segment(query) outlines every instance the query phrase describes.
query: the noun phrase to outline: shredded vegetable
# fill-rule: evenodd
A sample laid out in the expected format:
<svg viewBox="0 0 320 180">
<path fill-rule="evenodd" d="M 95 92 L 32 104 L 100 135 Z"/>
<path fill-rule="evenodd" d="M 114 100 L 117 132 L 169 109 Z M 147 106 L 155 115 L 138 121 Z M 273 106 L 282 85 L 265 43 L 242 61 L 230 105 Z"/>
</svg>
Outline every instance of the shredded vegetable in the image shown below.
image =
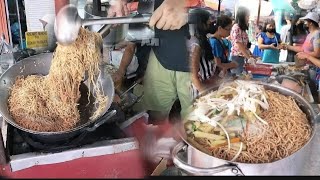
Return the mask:
<svg viewBox="0 0 320 180">
<path fill-rule="evenodd" d="M 184 125 L 187 135 L 188 141 L 198 149 L 217 158 L 244 163 L 267 163 L 276 161 L 292 154 L 301 148 L 310 139 L 311 135 L 312 129 L 305 113 L 300 109 L 298 105 L 292 97 L 283 95 L 277 92 L 265 89 L 263 86 L 251 81 L 243 81 L 239 80 L 233 82 L 221 85 L 219 89 L 208 93 L 196 99 L 193 105 L 193 111 L 188 115 Z"/>
<path fill-rule="evenodd" d="M 226 144 L 228 145 L 227 150 L 230 150 L 232 143 L 239 143 L 233 139 L 239 140 L 239 137 L 242 132 L 246 135 L 244 124 L 248 124 L 246 122 L 242 122 L 244 119 L 253 122 L 257 120 L 267 125 L 268 123 L 258 116 L 260 109 L 267 110 L 269 106 L 263 86 L 249 81 L 238 80 L 230 83 L 222 85 L 218 90 L 209 93 L 197 99 L 194 105 L 194 109 L 187 118 L 189 121 L 200 122 L 197 128 L 195 124 L 188 125 L 187 132 L 189 134 L 193 134 L 194 137 L 200 139 L 205 139 L 201 142 L 210 146 L 211 149 Z M 240 150 L 233 159 L 237 158 L 241 152 L 242 148 L 242 143 L 241 141 Z M 238 136 L 231 140 L 229 134 L 229 133 Z M 208 128 L 209 124 L 212 128 Z"/>
</svg>

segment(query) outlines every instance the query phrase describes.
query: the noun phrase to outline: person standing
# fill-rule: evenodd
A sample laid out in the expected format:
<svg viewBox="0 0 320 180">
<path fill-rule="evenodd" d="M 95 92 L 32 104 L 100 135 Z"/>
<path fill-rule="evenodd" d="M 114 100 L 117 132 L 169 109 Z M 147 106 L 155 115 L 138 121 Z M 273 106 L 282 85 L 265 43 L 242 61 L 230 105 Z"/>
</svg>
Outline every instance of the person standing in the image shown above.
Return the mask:
<svg viewBox="0 0 320 180">
<path fill-rule="evenodd" d="M 306 38 L 302 46 L 297 46 L 287 45 L 284 47 L 290 51 L 299 52 L 305 52 L 309 54 L 314 57 L 319 58 L 320 56 L 320 35 L 319 20 L 319 16 L 317 13 L 313 12 L 309 12 L 305 17 L 299 18 L 302 20 L 304 20 L 304 26 L 305 28 L 309 33 Z"/>
<path fill-rule="evenodd" d="M 214 61 L 216 66 L 216 73 L 220 78 L 224 78 L 225 76 L 229 74 L 230 69 L 232 69 L 237 68 L 238 64 L 236 61 L 229 62 L 229 53 L 230 53 L 228 45 L 226 43 L 225 38 L 229 36 L 232 26 L 232 19 L 229 17 L 224 15 L 220 15 L 222 16 L 218 17 L 216 22 L 215 22 L 209 32 L 214 34 L 210 37 L 209 41 L 212 48 L 212 53 L 214 57 Z"/>
<path fill-rule="evenodd" d="M 319 19 L 319 15 L 315 12 L 309 12 L 307 15 L 301 18 L 300 19 L 304 21 L 304 27 L 309 33 L 306 38 L 302 46 L 285 45 L 284 48 L 290 51 L 293 51 L 297 53 L 302 52 L 306 53 L 307 54 L 316 58 L 320 58 L 320 36 Z M 312 65 L 309 70 L 310 79 L 317 85 L 319 86 L 320 76 L 320 68 L 317 67 Z"/>
<path fill-rule="evenodd" d="M 281 30 L 280 31 L 280 35 L 281 41 L 287 43 L 288 41 L 288 33 L 292 25 L 293 16 L 294 15 L 290 13 L 286 13 L 285 16 L 286 25 L 282 26 Z"/>
<path fill-rule="evenodd" d="M 180 100 L 181 110 L 181 117 L 183 118 L 188 112 L 188 108 L 191 106 L 192 100 L 189 90 L 191 84 L 189 60 L 186 44 L 187 37 L 189 34 L 187 25 L 182 26 L 180 29 L 172 30 L 167 30 L 174 28 L 169 27 L 161 18 L 156 22 L 155 29 L 155 38 L 158 40 L 159 44 L 151 47 L 147 68 L 144 76 L 143 85 L 144 96 L 142 103 L 145 109 L 148 110 L 149 118 L 149 122 L 153 124 L 161 124 L 167 122 L 169 113 L 176 100 Z M 167 2 L 171 2 L 173 0 L 155 0 L 155 7 L 156 11 L 166 5 Z"/>
<path fill-rule="evenodd" d="M 265 63 L 279 63 L 280 49 L 282 49 L 280 34 L 276 32 L 275 25 L 275 21 L 272 19 L 267 19 L 265 23 L 264 24 L 263 31 L 258 39 L 258 43 L 259 49 L 263 50 L 263 52 L 262 61 Z"/>
<path fill-rule="evenodd" d="M 255 43 L 254 41 L 255 45 L 253 46 L 255 46 L 253 51 L 253 55 L 257 57 L 262 57 L 262 51 L 259 49 L 258 44 L 258 39 L 261 34 L 263 28 L 262 25 L 258 25 L 257 28 L 257 30 L 255 38 Z"/>
<path fill-rule="evenodd" d="M 290 29 L 289 29 L 286 40 L 286 44 L 292 46 L 302 46 L 302 45 L 304 42 L 308 33 L 304 28 L 303 21 L 298 18 L 302 17 L 297 15 L 293 17 Z M 289 62 L 294 62 L 294 57 L 297 53 L 295 51 L 291 51 L 287 50 L 287 57 L 286 61 Z"/>
<path fill-rule="evenodd" d="M 214 61 L 212 53 L 212 49 L 206 35 L 209 33 L 209 27 L 211 22 L 210 19 L 210 13 L 203 9 L 198 9 L 194 11 L 197 17 L 197 21 L 195 25 L 195 32 L 194 36 L 189 39 L 187 43 L 189 44 L 191 62 L 190 66 L 191 72 L 191 82 L 192 80 L 191 89 L 191 94 L 193 99 L 197 97 L 200 93 L 207 89 L 210 85 L 208 80 L 214 75 L 215 67 Z"/>
<path fill-rule="evenodd" d="M 236 15 L 235 23 L 232 28 L 230 33 L 232 46 L 231 51 L 231 61 L 235 61 L 238 65 L 238 67 L 233 69 L 231 69 L 231 73 L 237 75 L 241 74 L 244 69 L 245 59 L 249 59 L 251 57 L 249 49 L 247 47 L 249 40 L 247 32 L 249 25 L 249 20 L 250 12 L 248 8 L 242 6 L 238 8 Z"/>
<path fill-rule="evenodd" d="M 143 85 L 144 97 L 142 101 L 144 109 L 148 111 L 149 117 L 149 122 L 155 124 L 167 122 L 169 113 L 175 101 L 179 99 L 182 109 L 181 114 L 186 115 L 188 107 L 191 105 L 192 100 L 189 92 L 189 88 L 191 83 L 190 76 L 189 62 L 186 44 L 187 29 L 186 24 L 188 20 L 187 5 L 190 0 L 155 0 L 155 11 L 153 12 L 149 22 L 149 26 L 155 29 L 155 40 L 159 41 L 151 48 L 150 52 L 148 62 L 143 81 Z M 128 12 L 127 0 L 112 0 L 111 6 L 108 12 L 108 17 L 118 17 L 128 15 L 129 11 Z"/>
</svg>

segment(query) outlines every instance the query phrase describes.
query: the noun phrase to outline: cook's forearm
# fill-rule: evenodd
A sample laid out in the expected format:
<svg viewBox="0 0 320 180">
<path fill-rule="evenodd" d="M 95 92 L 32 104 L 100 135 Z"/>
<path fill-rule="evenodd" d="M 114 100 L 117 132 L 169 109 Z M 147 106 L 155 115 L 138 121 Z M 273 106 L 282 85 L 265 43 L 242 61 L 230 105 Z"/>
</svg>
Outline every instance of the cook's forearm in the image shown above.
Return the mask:
<svg viewBox="0 0 320 180">
<path fill-rule="evenodd" d="M 135 51 L 135 45 L 133 44 L 128 44 L 127 47 L 126 47 L 124 52 L 120 63 L 119 70 L 120 71 L 124 73 L 131 62 L 133 58 Z"/>
</svg>

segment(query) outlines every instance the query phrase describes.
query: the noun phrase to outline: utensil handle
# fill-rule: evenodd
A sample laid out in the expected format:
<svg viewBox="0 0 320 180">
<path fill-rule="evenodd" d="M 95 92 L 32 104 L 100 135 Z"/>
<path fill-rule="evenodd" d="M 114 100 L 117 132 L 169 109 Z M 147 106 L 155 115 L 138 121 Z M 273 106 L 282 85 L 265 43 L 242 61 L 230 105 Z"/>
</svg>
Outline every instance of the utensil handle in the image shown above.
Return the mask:
<svg viewBox="0 0 320 180">
<path fill-rule="evenodd" d="M 121 98 L 132 89 L 137 85 L 142 82 L 143 78 L 141 78 L 139 79 L 126 90 L 125 92 L 121 93 L 120 98 Z"/>
<path fill-rule="evenodd" d="M 140 14 L 140 15 L 132 17 L 118 17 L 108 18 L 90 19 L 83 19 L 82 21 L 82 25 L 86 26 L 89 25 L 114 24 L 123 24 L 140 23 L 145 23 L 149 22 L 150 18 L 151 18 L 151 14 Z"/>
<path fill-rule="evenodd" d="M 1 128 L 0 129 L 0 165 L 6 165 L 8 161 L 7 156 L 7 155 L 5 147 L 3 140 Z M 3 120 L 4 122 L 4 119 Z"/>
<path fill-rule="evenodd" d="M 114 110 L 110 111 L 109 113 L 107 113 L 98 119 L 96 123 L 91 127 L 86 129 L 86 131 L 87 131 L 91 132 L 96 130 L 98 127 L 107 122 L 110 118 L 116 114 L 116 110 Z"/>
<path fill-rule="evenodd" d="M 102 37 L 103 38 L 109 34 L 110 32 L 111 27 L 112 29 L 112 25 L 108 24 L 107 25 L 103 25 L 102 27 L 98 32 Z"/>
<path fill-rule="evenodd" d="M 186 149 L 188 145 L 187 146 L 184 142 L 180 142 L 179 144 L 175 146 L 172 152 L 173 163 L 179 168 L 190 174 L 195 175 L 200 175 L 207 176 L 219 173 L 227 170 L 231 170 L 232 173 L 238 176 L 242 176 L 244 175 L 239 168 L 235 165 L 230 163 L 215 167 L 209 168 L 201 168 L 192 166 L 185 162 L 181 159 L 179 158 L 178 154 L 181 150 L 185 150 Z"/>
</svg>

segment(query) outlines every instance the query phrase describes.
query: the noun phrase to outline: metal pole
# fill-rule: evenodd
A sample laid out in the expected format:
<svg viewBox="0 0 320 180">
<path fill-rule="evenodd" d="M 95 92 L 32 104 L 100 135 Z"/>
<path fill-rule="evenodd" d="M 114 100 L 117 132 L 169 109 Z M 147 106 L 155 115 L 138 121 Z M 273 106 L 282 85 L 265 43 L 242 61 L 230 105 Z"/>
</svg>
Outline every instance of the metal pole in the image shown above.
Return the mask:
<svg viewBox="0 0 320 180">
<path fill-rule="evenodd" d="M 261 4 L 261 0 L 259 0 L 258 10 L 258 14 L 256 24 L 257 26 L 259 24 L 260 16 Z"/>
<path fill-rule="evenodd" d="M 5 0 L 5 4 L 7 19 L 7 25 L 9 37 L 9 43 L 11 46 L 12 47 L 13 47 L 12 38 L 11 31 L 10 22 L 9 15 L 8 4 L 7 0 Z"/>
<path fill-rule="evenodd" d="M 217 0 L 219 1 L 218 6 L 218 15 L 220 15 L 221 7 L 222 0 Z"/>
<path fill-rule="evenodd" d="M 16 3 L 16 7 L 18 19 L 19 28 L 20 40 L 20 48 L 23 49 L 23 45 L 22 32 L 20 18 L 19 5 L 18 0 L 15 0 Z"/>
<path fill-rule="evenodd" d="M 99 0 L 93 0 L 93 12 L 94 12 L 98 13 L 96 15 L 100 14 L 98 15 L 100 15 L 101 9 L 101 1 Z"/>
</svg>

